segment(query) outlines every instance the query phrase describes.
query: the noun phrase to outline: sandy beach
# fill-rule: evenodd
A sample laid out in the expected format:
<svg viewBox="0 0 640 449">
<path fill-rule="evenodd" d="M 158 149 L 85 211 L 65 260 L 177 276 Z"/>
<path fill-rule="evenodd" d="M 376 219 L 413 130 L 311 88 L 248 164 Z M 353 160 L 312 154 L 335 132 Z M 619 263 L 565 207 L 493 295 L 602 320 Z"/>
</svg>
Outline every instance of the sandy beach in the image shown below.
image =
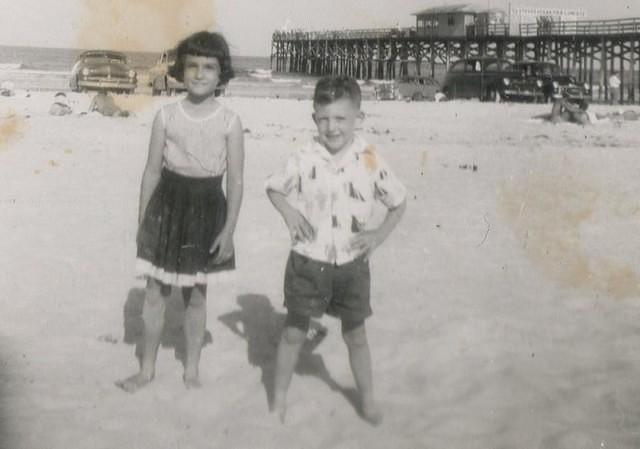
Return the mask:
<svg viewBox="0 0 640 449">
<path fill-rule="evenodd" d="M 117 97 L 119 104 L 136 112 L 132 118 L 109 118 L 96 115 L 48 116 L 53 92 L 20 93 L 0 100 L 0 272 L 0 449 L 243 448 L 306 449 L 527 448 L 640 448 L 640 205 L 638 169 L 640 165 L 640 120 L 586 127 L 569 124 L 554 125 L 532 118 L 551 109 L 547 105 L 365 101 L 362 135 L 377 147 L 409 190 L 408 210 L 397 230 L 371 259 L 373 317 L 367 322 L 378 398 L 386 410 L 383 425 L 373 428 L 358 416 L 351 373 L 338 321 L 324 318 L 329 333 L 319 346 L 303 353 L 290 389 L 288 422 L 283 426 L 267 411 L 275 352 L 285 310 L 282 306 L 282 279 L 288 248 L 287 230 L 263 193 L 264 180 L 314 131 L 310 100 L 226 96 L 222 101 L 241 115 L 246 137 L 245 195 L 235 239 L 238 268 L 234 273 L 213 279 L 208 291 L 208 340 L 201 359 L 202 390 L 185 390 L 182 380 L 179 298 L 173 298 L 154 383 L 132 396 L 118 389 L 113 382 L 136 371 L 135 344 L 141 331 L 142 283 L 135 278 L 134 263 L 138 194 L 152 118 L 159 105 L 176 98 L 143 96 Z M 86 110 L 91 96 L 69 93 L 75 112 Z M 612 112 L 614 107 L 594 105 L 595 112 Z"/>
</svg>

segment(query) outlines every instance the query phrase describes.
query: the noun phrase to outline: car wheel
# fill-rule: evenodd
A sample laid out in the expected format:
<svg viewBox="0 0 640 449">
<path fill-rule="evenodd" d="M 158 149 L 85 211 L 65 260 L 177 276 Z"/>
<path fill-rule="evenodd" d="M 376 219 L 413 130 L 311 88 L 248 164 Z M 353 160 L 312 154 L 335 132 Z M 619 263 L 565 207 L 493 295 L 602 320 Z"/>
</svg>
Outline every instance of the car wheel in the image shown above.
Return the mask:
<svg viewBox="0 0 640 449">
<path fill-rule="evenodd" d="M 422 93 L 420 92 L 416 92 L 412 94 L 411 99 L 413 101 L 423 101 L 424 99 L 424 97 Z"/>
</svg>

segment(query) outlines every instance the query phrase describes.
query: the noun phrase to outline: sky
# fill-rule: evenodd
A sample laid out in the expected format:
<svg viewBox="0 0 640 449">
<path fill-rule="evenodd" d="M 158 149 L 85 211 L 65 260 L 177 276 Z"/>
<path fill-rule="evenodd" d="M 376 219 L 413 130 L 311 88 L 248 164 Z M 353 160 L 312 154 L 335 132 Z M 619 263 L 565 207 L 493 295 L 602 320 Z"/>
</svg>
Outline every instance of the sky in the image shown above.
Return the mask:
<svg viewBox="0 0 640 449">
<path fill-rule="evenodd" d="M 465 0 L 204 0 L 0 0 L 0 45 L 15 45 L 72 48 L 109 48 L 121 50 L 157 51 L 174 46 L 178 40 L 195 31 L 206 29 L 220 31 L 226 36 L 234 54 L 244 56 L 269 56 L 272 32 L 283 27 L 313 30 L 355 28 L 378 28 L 415 25 L 415 17 L 410 14 L 430 7 L 461 3 Z M 640 17 L 640 0 L 471 0 L 472 3 L 492 7 L 523 6 L 561 8 L 579 8 L 585 10 L 589 20 Z"/>
</svg>

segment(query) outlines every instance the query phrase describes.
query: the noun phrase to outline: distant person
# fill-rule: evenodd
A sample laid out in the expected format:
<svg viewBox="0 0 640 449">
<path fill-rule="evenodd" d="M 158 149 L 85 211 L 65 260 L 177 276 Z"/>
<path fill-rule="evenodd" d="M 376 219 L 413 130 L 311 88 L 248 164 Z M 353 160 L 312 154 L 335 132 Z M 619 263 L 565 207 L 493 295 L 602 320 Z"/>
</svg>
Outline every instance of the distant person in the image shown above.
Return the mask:
<svg viewBox="0 0 640 449">
<path fill-rule="evenodd" d="M 130 115 L 129 111 L 123 110 L 116 104 L 112 96 L 105 90 L 100 90 L 93 98 L 89 107 L 89 112 L 97 112 L 105 116 L 114 117 L 127 117 Z"/>
<path fill-rule="evenodd" d="M 127 392 L 135 392 L 153 380 L 158 349 L 163 328 L 166 303 L 173 288 L 181 290 L 186 308 L 183 326 L 186 344 L 183 381 L 187 388 L 200 387 L 199 364 L 206 323 L 207 279 L 214 273 L 235 268 L 233 239 L 243 192 L 244 139 L 242 125 L 238 115 L 216 99 L 216 88 L 225 84 L 233 77 L 229 47 L 223 36 L 216 33 L 198 32 L 179 43 L 172 75 L 184 83 L 187 93 L 185 98 L 161 107 L 153 121 L 147 162 L 142 176 L 137 237 L 137 271 L 147 279 L 143 313 L 144 329 L 139 373 L 115 383 Z M 222 186 L 222 178 L 226 179 L 226 199 Z"/>
<path fill-rule="evenodd" d="M 10 81 L 3 81 L 0 85 L 0 95 L 8 97 L 11 96 L 15 95 L 15 92 L 14 83 Z"/>
<path fill-rule="evenodd" d="M 266 184 L 267 195 L 284 220 L 291 237 L 292 247 L 286 267 L 284 281 L 284 299 L 287 315 L 277 351 L 273 408 L 283 423 L 286 415 L 286 396 L 295 367 L 309 328 L 311 317 L 319 317 L 326 313 L 341 319 L 342 335 L 348 349 L 350 363 L 358 391 L 362 416 L 370 423 L 377 424 L 382 421 L 382 411 L 374 397 L 371 361 L 364 320 L 371 315 L 369 258 L 373 252 L 388 236 L 398 223 L 406 207 L 406 190 L 373 146 L 356 134 L 356 126 L 362 118 L 360 88 L 354 79 L 342 76 L 321 78 L 316 85 L 313 98 L 313 116 L 318 136 L 290 157 L 283 172 L 270 177 Z M 376 203 L 386 207 L 386 215 L 379 227 L 373 229 L 372 216 Z"/>
<path fill-rule="evenodd" d="M 640 114 L 633 110 L 619 111 L 603 114 L 593 112 L 589 110 L 589 103 L 585 100 L 580 100 L 577 104 L 564 99 L 560 99 L 555 101 L 551 112 L 550 119 L 553 123 L 557 123 L 568 122 L 583 125 L 592 125 L 601 124 L 607 122 L 611 122 L 635 121 L 640 118 Z"/>
<path fill-rule="evenodd" d="M 62 116 L 69 115 L 73 113 L 73 111 L 69 104 L 67 96 L 64 92 L 57 92 L 54 96 L 54 103 L 50 107 L 49 114 L 55 116 Z"/>
<path fill-rule="evenodd" d="M 609 104 L 615 104 L 619 102 L 621 103 L 620 92 L 621 85 L 621 81 L 617 71 L 613 71 L 610 76 L 608 80 L 609 92 Z"/>
</svg>

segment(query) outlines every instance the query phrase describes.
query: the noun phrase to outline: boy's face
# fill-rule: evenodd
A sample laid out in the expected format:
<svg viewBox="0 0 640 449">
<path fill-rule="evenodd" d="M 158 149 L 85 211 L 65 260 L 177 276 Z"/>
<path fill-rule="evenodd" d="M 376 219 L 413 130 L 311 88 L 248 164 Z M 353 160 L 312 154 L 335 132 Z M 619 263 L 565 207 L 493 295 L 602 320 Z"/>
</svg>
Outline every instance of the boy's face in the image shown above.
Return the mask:
<svg viewBox="0 0 640 449">
<path fill-rule="evenodd" d="M 332 154 L 336 154 L 350 145 L 353 140 L 356 127 L 362 119 L 363 115 L 359 108 L 348 98 L 341 98 L 331 103 L 314 106 L 313 120 L 316 124 L 320 141 L 327 150 Z"/>
<path fill-rule="evenodd" d="M 196 56 L 187 54 L 184 61 L 184 74 L 183 79 L 185 87 L 190 94 L 196 97 L 207 97 L 213 94 L 220 81 L 220 76 L 221 68 L 217 57 Z"/>
</svg>

